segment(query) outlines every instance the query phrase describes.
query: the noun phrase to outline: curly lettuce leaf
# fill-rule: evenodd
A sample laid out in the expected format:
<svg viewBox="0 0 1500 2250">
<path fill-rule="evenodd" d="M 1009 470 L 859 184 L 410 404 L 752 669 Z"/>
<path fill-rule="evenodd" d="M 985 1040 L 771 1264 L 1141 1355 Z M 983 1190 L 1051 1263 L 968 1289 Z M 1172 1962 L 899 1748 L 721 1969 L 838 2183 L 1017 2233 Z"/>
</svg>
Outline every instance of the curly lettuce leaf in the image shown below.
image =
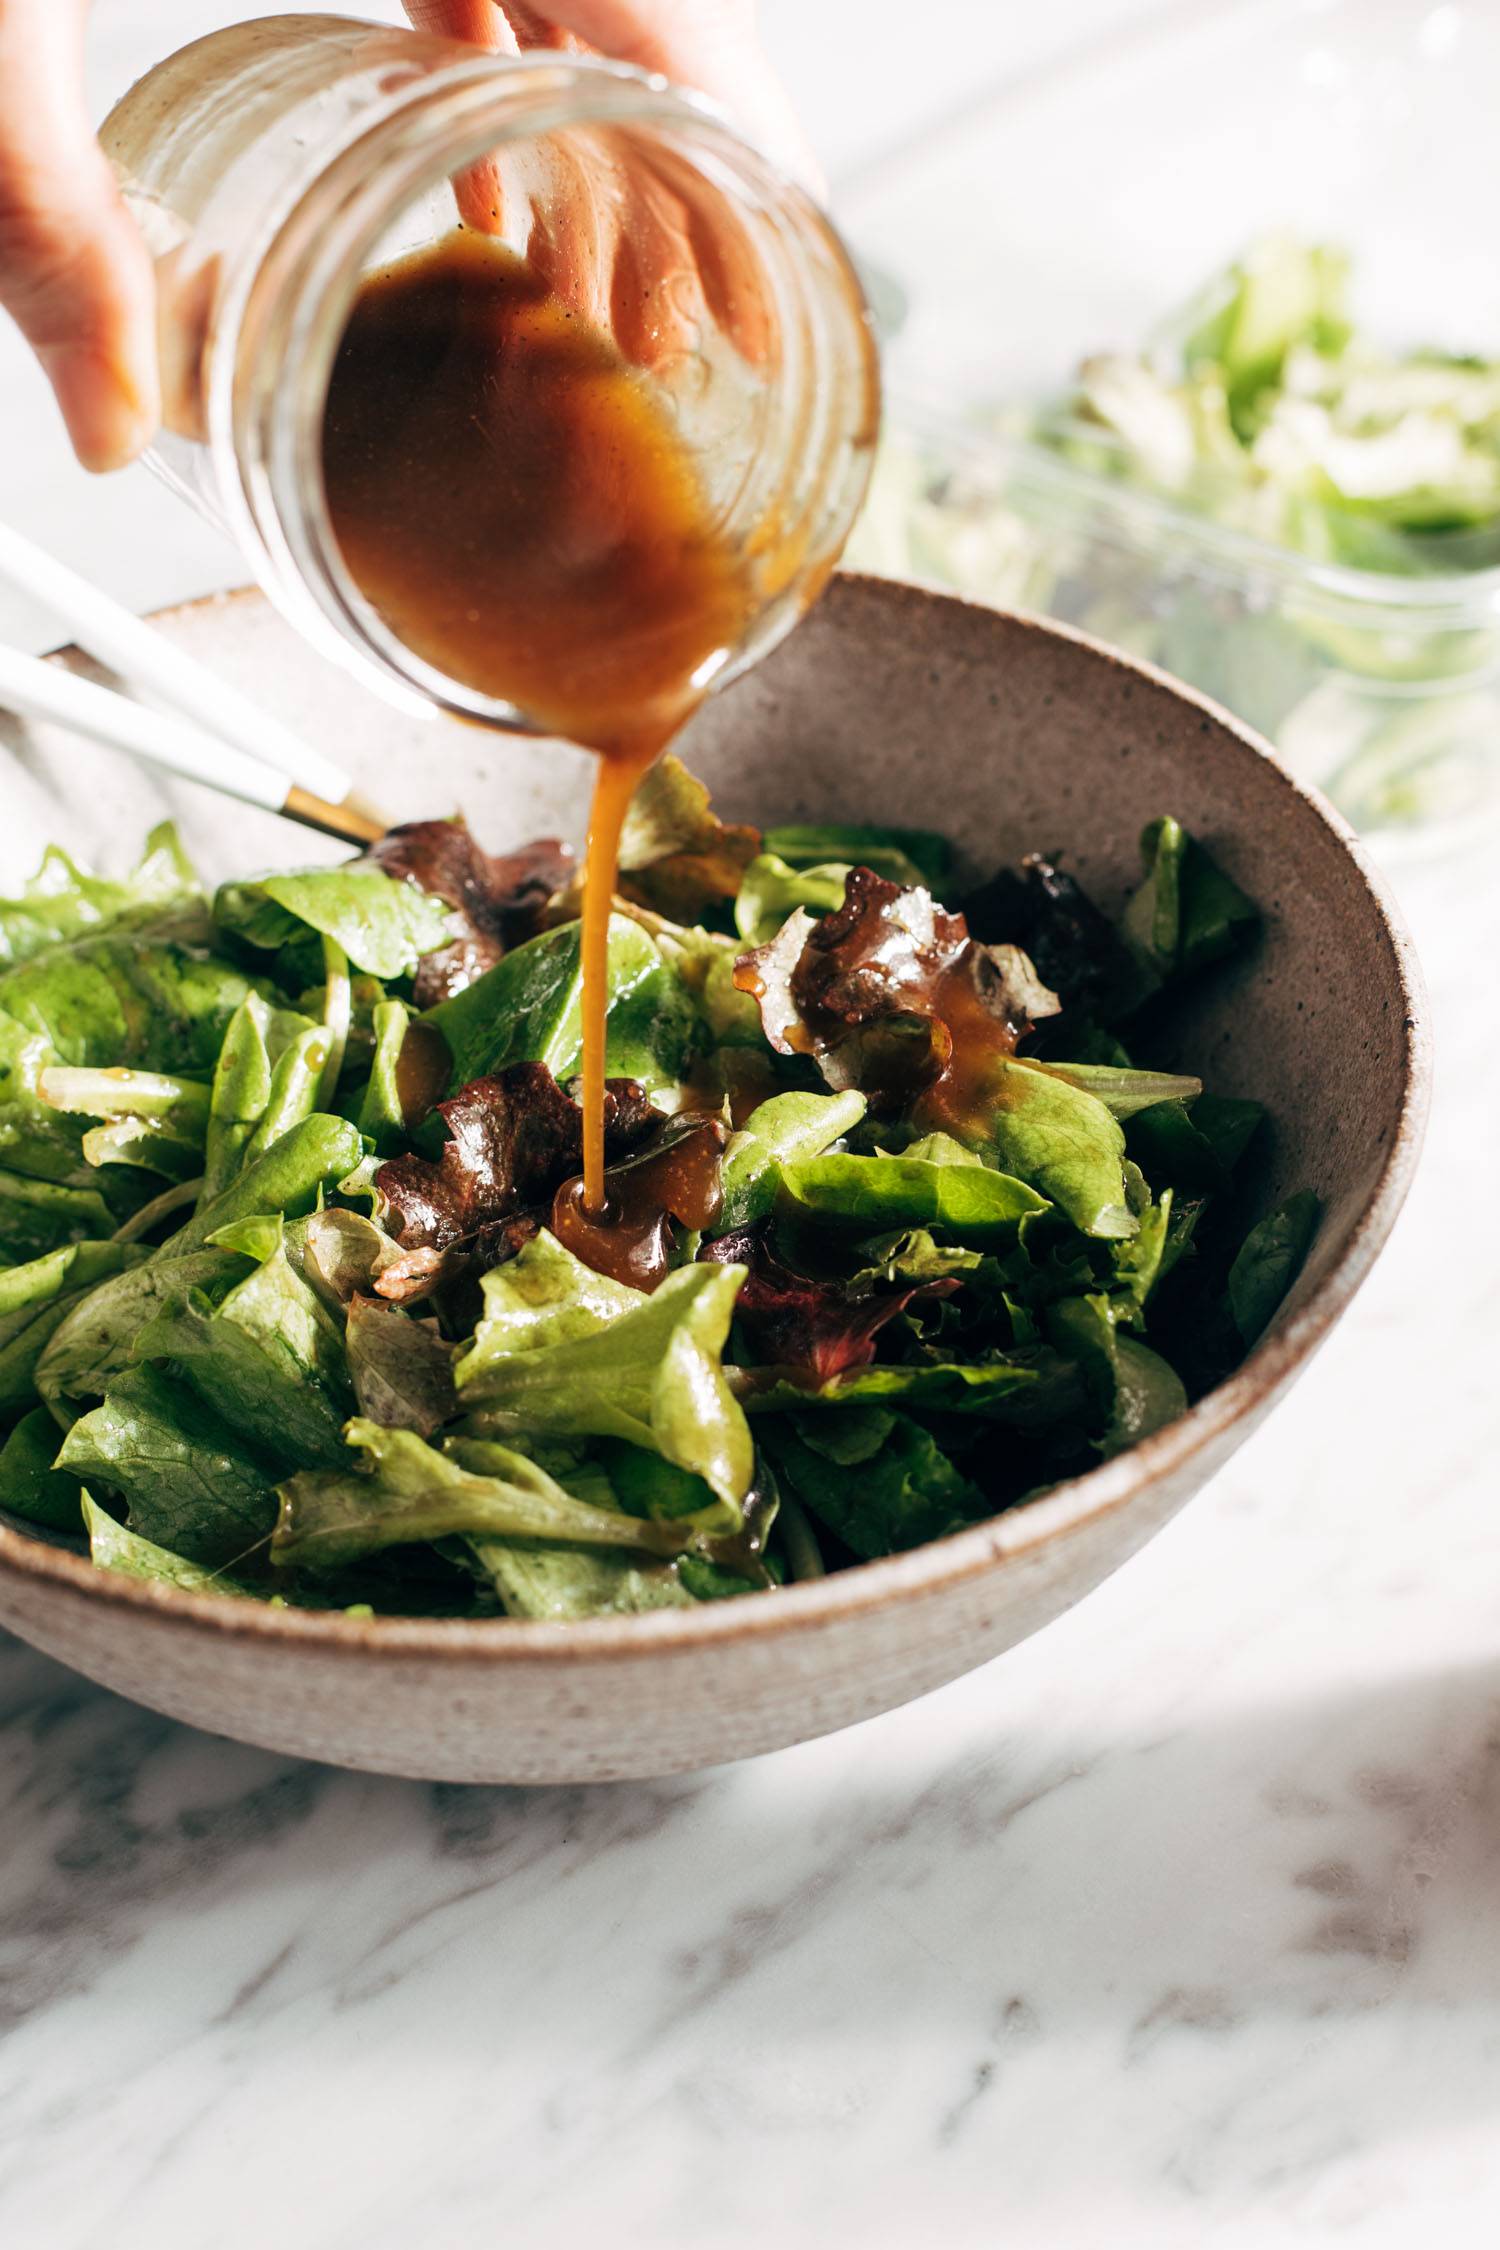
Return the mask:
<svg viewBox="0 0 1500 2250">
<path fill-rule="evenodd" d="M 796 868 L 773 853 L 761 853 L 746 866 L 734 906 L 735 926 L 741 938 L 754 947 L 768 944 L 790 914 L 800 907 L 816 918 L 836 911 L 842 903 L 851 866 L 846 862 L 827 862 Z"/>
<path fill-rule="evenodd" d="M 626 816 L 619 851 L 619 888 L 625 896 L 679 923 L 695 923 L 736 896 L 745 870 L 762 849 L 759 831 L 750 826 L 725 824 L 712 812 L 708 789 L 669 753 L 658 760 L 639 785 Z"/>
<path fill-rule="evenodd" d="M 648 1302 L 644 1293 L 599 1273 L 581 1261 L 546 1229 L 542 1229 L 512 1258 L 486 1272 L 481 1282 L 484 1310 L 470 1347 L 476 1370 L 487 1359 L 528 1352 L 591 1335 Z M 459 1373 L 460 1384 L 473 1378 Z"/>
<path fill-rule="evenodd" d="M 928 830 L 860 824 L 788 824 L 766 829 L 762 850 L 798 870 L 832 862 L 856 863 L 901 886 L 922 886 L 940 894 L 952 875 L 954 860 L 953 847 L 945 836 Z"/>
<path fill-rule="evenodd" d="M 56 944 L 65 943 L 129 916 L 149 915 L 193 897 L 197 881 L 170 821 L 151 829 L 141 860 L 129 877 L 108 879 L 83 870 L 60 846 L 48 846 L 38 870 L 18 899 L 0 899 L 0 969 L 10 967 Z"/>
<path fill-rule="evenodd" d="M 472 1538 L 469 1543 L 477 1566 L 510 1617 L 564 1623 L 601 1615 L 639 1614 L 665 1608 L 693 1607 L 696 1598 L 684 1581 L 679 1563 L 648 1559 L 625 1551 L 564 1545 L 535 1540 Z"/>
<path fill-rule="evenodd" d="M 755 1472 L 753 1446 L 744 1416 L 724 1377 L 722 1355 L 744 1270 L 731 1265 L 697 1264 L 673 1272 L 643 1304 L 619 1313 L 602 1328 L 530 1349 L 509 1352 L 478 1337 L 455 1371 L 463 1403 L 478 1429 L 564 1437 L 593 1435 L 624 1438 L 703 1478 L 717 1499 L 716 1520 L 736 1527 Z"/>
</svg>

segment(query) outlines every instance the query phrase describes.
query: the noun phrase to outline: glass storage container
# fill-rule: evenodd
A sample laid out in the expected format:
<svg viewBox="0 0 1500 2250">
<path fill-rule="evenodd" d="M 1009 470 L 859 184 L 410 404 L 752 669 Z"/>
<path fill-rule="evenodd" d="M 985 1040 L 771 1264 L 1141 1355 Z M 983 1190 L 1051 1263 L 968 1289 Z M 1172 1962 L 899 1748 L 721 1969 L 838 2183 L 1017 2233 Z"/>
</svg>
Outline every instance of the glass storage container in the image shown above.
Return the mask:
<svg viewBox="0 0 1500 2250">
<path fill-rule="evenodd" d="M 1500 357 L 1500 252 L 1493 226 L 1496 118 L 1500 115 L 1500 9 L 1472 0 L 1203 0 L 1173 9 L 977 103 L 847 183 L 839 206 L 885 328 L 889 436 L 851 557 L 871 568 L 949 582 L 978 597 L 1048 612 L 1162 664 L 1258 727 L 1357 824 L 1391 844 L 1463 837 L 1500 809 L 1500 570 L 1458 534 L 1431 534 L 1418 575 L 1313 558 L 1117 477 L 1103 449 L 1083 463 L 1023 435 L 1029 403 L 1061 395 L 1087 355 L 1140 349 L 1157 325 L 1253 241 L 1280 233 L 1349 253 L 1354 323 L 1386 343 Z"/>
</svg>

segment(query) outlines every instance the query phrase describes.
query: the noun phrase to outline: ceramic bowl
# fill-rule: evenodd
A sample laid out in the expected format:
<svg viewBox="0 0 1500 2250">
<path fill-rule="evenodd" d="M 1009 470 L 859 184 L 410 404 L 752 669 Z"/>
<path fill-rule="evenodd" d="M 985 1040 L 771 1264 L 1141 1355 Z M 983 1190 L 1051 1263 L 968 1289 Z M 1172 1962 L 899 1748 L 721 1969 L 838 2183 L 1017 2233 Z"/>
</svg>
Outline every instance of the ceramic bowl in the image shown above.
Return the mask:
<svg viewBox="0 0 1500 2250">
<path fill-rule="evenodd" d="M 1258 1187 L 1266 1203 L 1305 1185 L 1319 1191 L 1326 1217 L 1299 1283 L 1266 1336 L 1233 1378 L 1147 1442 L 1023 1507 L 928 1547 L 761 1598 L 564 1626 L 525 1622 L 363 1621 L 196 1596 L 122 1579 L 14 1530 L 0 1530 L 0 1623 L 98 1682 L 201 1728 L 316 1759 L 396 1774 L 461 1781 L 556 1782 L 664 1774 L 764 1752 L 878 1714 L 982 1664 L 1056 1617 L 1137 1551 L 1239 1446 L 1307 1364 L 1371 1268 L 1407 1191 L 1417 1157 L 1429 1079 L 1420 973 L 1375 872 L 1342 822 L 1224 714 L 1152 672 L 1058 628 L 896 584 L 844 577 L 776 655 L 700 714 L 683 751 L 728 817 L 783 821 L 851 818 L 942 827 L 977 872 L 1034 848 L 1059 849 L 1102 904 L 1115 906 L 1137 875 L 1137 831 L 1169 809 L 1201 837 L 1267 916 L 1263 943 L 1177 1011 L 1181 1060 L 1222 1092 L 1264 1098 L 1277 1125 Z M 574 750 L 498 737 L 371 703 L 300 643 L 256 595 L 198 603 L 160 619 L 163 630 L 339 755 L 395 818 L 463 806 L 491 847 L 581 829 L 589 764 Z M 49 832 L 116 863 L 153 817 L 174 810 L 207 876 L 310 856 L 308 840 L 270 817 L 225 807 L 200 790 L 162 791 L 107 753 L 14 730 L 15 801 L 28 856 Z"/>
</svg>

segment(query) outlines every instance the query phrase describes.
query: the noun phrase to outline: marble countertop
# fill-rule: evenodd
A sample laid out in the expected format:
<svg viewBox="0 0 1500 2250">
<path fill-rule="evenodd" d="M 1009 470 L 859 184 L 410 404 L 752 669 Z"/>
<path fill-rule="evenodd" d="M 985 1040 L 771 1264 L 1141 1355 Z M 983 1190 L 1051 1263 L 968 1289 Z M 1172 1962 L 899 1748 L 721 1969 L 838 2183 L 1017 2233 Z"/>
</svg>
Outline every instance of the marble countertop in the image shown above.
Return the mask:
<svg viewBox="0 0 1500 2250">
<path fill-rule="evenodd" d="M 0 1636 L 0 2240 L 24 2250 L 430 2249 L 483 2242 L 802 2243 L 1063 2245 L 1065 2250 L 1256 2250 L 1266 2244 L 1493 2242 L 1500 2209 L 1500 1569 L 1496 1562 L 1500 1205 L 1489 1186 L 1500 1085 L 1488 984 L 1500 955 L 1500 887 L 1482 843 L 1468 856 L 1393 871 L 1432 981 L 1441 1066 L 1427 1162 L 1378 1272 L 1299 1390 L 1211 1487 L 1123 1573 L 1029 1645 L 908 1710 L 774 1758 L 674 1782 L 542 1792 L 434 1787 L 345 1775 L 218 1742 L 135 1709 Z M 72 477 L 20 357 L 0 355 L 0 395 L 29 434 L 0 470 L 0 507 L 145 601 L 231 576 L 230 562 L 159 496 Z M 106 3 L 98 25 L 110 68 L 145 61 L 141 25 Z M 161 48 L 212 12 L 177 1 L 150 11 Z M 1106 11 L 1072 0 L 1053 14 L 1079 24 Z"/>
</svg>

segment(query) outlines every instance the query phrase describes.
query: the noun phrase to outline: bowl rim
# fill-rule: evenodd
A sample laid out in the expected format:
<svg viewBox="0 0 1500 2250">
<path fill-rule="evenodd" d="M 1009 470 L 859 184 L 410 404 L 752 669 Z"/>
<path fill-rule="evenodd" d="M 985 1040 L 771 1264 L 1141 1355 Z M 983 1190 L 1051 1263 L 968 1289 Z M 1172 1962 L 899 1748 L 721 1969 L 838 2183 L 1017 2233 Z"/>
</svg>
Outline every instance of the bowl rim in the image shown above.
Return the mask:
<svg viewBox="0 0 1500 2250">
<path fill-rule="evenodd" d="M 840 578 L 878 601 L 936 603 L 1003 619 L 1029 633 L 1079 646 L 1127 679 L 1145 681 L 1216 722 L 1252 756 L 1272 766 L 1278 784 L 1333 836 L 1356 868 L 1394 960 L 1402 995 L 1400 1109 L 1378 1178 L 1344 1248 L 1305 1302 L 1273 1326 L 1232 1374 L 1174 1421 L 1125 1452 L 994 1518 L 900 1554 L 778 1589 L 775 1597 L 564 1622 L 515 1619 L 353 1618 L 341 1612 L 287 1609 L 130 1578 L 0 1524 L 0 1579 L 20 1579 L 202 1635 L 395 1659 L 495 1664 L 598 1663 L 780 1637 L 944 1592 L 1118 1512 L 1156 1483 L 1188 1468 L 1238 1422 L 1275 1399 L 1312 1356 L 1366 1278 L 1402 1207 L 1419 1161 L 1431 1095 L 1432 1045 L 1424 980 L 1411 938 L 1381 871 L 1354 832 L 1321 794 L 1286 770 L 1265 740 L 1218 704 L 1159 669 L 1060 622 L 1027 611 L 1002 609 L 908 582 L 842 572 Z M 155 622 L 265 599 L 256 587 L 241 587 L 160 609 Z"/>
</svg>

